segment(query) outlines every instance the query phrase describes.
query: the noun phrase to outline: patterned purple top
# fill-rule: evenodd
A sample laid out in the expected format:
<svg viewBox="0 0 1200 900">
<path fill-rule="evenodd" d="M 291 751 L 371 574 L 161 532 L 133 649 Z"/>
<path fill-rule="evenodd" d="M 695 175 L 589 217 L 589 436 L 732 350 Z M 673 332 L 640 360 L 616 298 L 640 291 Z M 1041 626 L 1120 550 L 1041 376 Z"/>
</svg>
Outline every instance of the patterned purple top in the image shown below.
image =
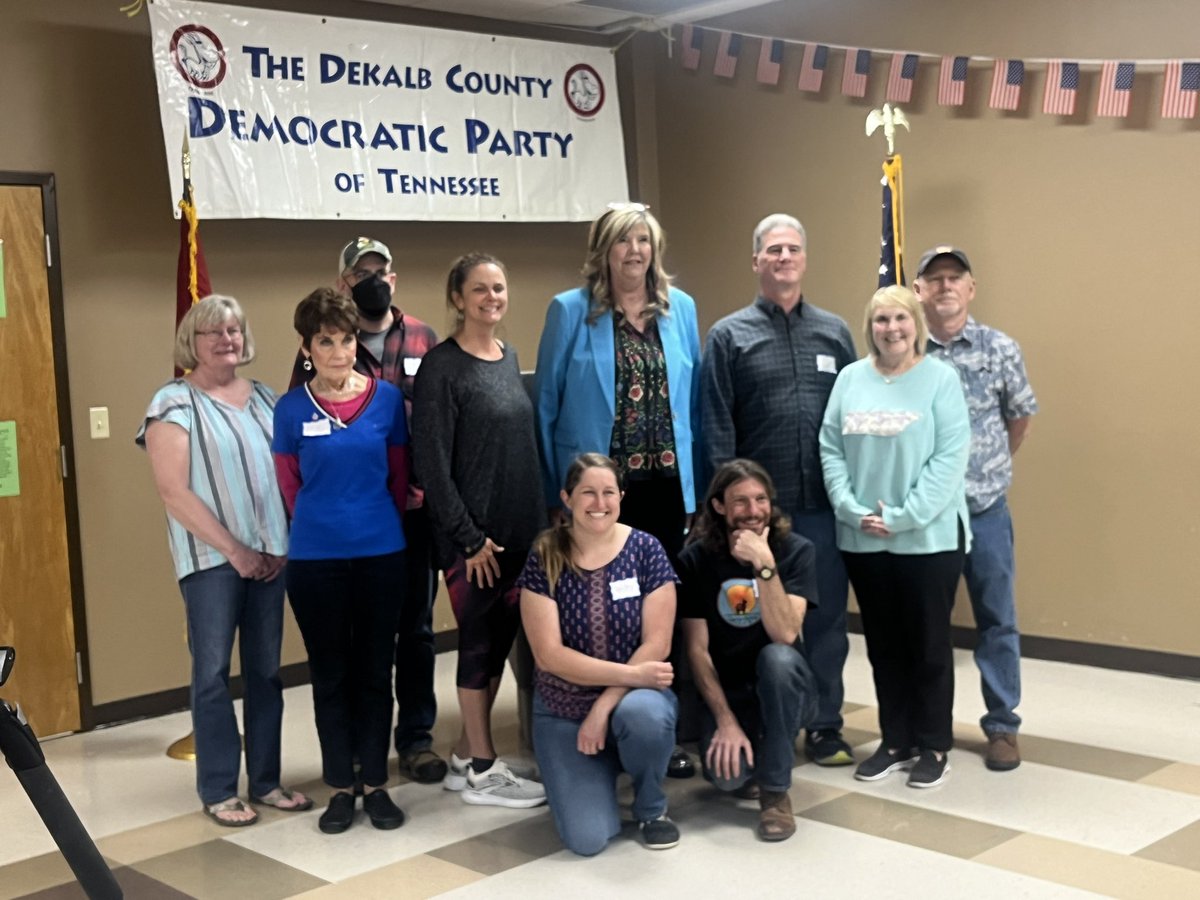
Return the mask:
<svg viewBox="0 0 1200 900">
<path fill-rule="evenodd" d="M 634 529 L 615 558 L 604 567 L 576 574 L 567 569 L 560 576 L 552 598 L 558 605 L 562 641 L 564 646 L 600 660 L 625 663 L 642 643 L 642 605 L 645 596 L 667 583 L 677 583 L 678 579 L 659 541 L 647 533 Z M 535 685 L 540 697 L 553 714 L 573 720 L 583 720 L 604 688 L 576 685 L 537 668 L 535 675 Z M 539 556 L 531 552 L 516 585 L 550 598 L 552 591 Z"/>
</svg>

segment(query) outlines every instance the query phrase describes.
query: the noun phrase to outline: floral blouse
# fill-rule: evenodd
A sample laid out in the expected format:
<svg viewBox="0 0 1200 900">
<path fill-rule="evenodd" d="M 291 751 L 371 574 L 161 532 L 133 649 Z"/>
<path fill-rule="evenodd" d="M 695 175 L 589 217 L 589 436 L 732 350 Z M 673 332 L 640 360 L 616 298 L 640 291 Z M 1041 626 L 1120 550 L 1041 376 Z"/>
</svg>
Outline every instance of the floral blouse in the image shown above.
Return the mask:
<svg viewBox="0 0 1200 900">
<path fill-rule="evenodd" d="M 614 317 L 615 340 L 616 406 L 610 453 L 627 479 L 639 480 L 654 477 L 679 477 L 676 455 L 665 358 L 655 319 L 648 320 L 644 332 L 639 332 L 625 317 Z"/>
</svg>

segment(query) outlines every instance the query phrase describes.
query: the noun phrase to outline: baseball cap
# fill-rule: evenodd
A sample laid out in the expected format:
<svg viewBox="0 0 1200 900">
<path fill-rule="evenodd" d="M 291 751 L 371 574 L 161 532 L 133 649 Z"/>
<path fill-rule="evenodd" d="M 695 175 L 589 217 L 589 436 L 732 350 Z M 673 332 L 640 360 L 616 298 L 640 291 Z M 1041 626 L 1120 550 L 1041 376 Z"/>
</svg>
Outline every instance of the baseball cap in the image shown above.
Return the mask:
<svg viewBox="0 0 1200 900">
<path fill-rule="evenodd" d="M 939 245 L 927 251 L 921 256 L 916 273 L 919 278 L 937 258 L 943 256 L 950 256 L 956 259 L 964 268 L 967 272 L 971 272 L 971 266 L 967 256 L 964 251 L 950 245 Z"/>
<path fill-rule="evenodd" d="M 367 237 L 358 237 L 344 247 L 339 256 L 339 273 L 352 269 L 363 256 L 372 253 L 380 255 L 390 264 L 392 260 L 392 256 L 387 246 L 381 242 Z"/>
</svg>

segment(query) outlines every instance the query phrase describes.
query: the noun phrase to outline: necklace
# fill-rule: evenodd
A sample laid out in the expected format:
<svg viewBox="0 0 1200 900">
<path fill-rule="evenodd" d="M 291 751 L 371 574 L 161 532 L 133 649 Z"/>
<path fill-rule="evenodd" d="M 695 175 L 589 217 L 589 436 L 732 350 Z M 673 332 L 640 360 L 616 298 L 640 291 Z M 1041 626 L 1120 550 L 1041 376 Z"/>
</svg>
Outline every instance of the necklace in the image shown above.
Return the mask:
<svg viewBox="0 0 1200 900">
<path fill-rule="evenodd" d="M 330 412 L 322 406 L 313 393 L 311 387 L 311 383 L 306 383 L 304 386 L 305 391 L 312 404 L 319 414 L 329 421 L 332 426 L 342 429 L 347 427 L 338 414 Z M 316 415 L 313 420 L 317 420 Z"/>
</svg>

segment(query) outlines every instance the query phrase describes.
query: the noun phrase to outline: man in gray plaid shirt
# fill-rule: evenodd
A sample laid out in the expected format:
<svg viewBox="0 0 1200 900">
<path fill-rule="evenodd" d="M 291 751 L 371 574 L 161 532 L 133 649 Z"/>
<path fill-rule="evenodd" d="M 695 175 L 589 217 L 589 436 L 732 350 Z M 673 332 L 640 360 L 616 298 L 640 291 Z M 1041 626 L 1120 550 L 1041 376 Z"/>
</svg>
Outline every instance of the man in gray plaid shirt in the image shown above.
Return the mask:
<svg viewBox="0 0 1200 900">
<path fill-rule="evenodd" d="M 802 283 L 807 261 L 806 235 L 800 221 L 787 214 L 774 214 L 763 219 L 754 230 L 752 268 L 759 280 L 759 294 L 752 304 L 718 321 L 709 332 L 702 367 L 702 432 L 709 475 L 732 458 L 754 459 L 768 471 L 777 489 L 776 505 L 790 516 L 794 530 L 816 545 L 817 604 L 810 608 L 803 625 L 803 640 L 818 689 L 817 717 L 808 726 L 804 753 L 822 766 L 848 765 L 854 761 L 852 750 L 842 737 L 843 668 L 848 652 L 846 625 L 848 578 L 835 538 L 835 521 L 825 490 L 817 437 L 837 373 L 856 358 L 853 340 L 844 319 L 812 305 L 803 295 Z"/>
<path fill-rule="evenodd" d="M 1038 409 L 1018 343 L 1002 332 L 976 322 L 967 312 L 975 293 L 975 283 L 966 253 L 957 248 L 942 244 L 926 252 L 919 261 L 914 288 L 922 303 L 929 329 L 928 353 L 955 365 L 963 383 L 971 419 L 972 437 L 966 489 L 973 543 L 963 571 L 979 635 L 975 652 L 987 712 L 980 721 L 989 743 L 985 763 L 990 770 L 1007 772 L 1020 764 L 1017 734 L 1021 721 L 1015 710 L 1020 701 L 1020 650 L 1013 590 L 1014 574 L 1013 527 L 1005 496 L 1012 480 L 1012 458 L 1028 433 L 1030 418 Z"/>
</svg>

